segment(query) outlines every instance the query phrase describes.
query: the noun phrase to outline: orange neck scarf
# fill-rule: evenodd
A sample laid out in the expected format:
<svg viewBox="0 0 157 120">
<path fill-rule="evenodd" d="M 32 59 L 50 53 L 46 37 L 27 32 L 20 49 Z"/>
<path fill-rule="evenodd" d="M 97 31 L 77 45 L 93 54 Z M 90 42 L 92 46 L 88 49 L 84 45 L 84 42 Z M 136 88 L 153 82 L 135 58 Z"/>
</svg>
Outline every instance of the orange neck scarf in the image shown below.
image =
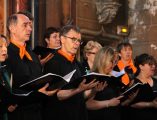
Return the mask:
<svg viewBox="0 0 157 120">
<path fill-rule="evenodd" d="M 130 80 L 127 74 L 125 74 L 123 75 L 121 81 L 122 79 L 122 83 L 125 83 L 123 84 L 128 85 L 130 82 Z M 127 66 L 131 66 L 130 67 L 133 71 L 133 73 L 135 73 L 137 69 L 136 68 L 134 65 L 132 60 L 129 61 Z M 122 61 L 123 60 L 119 60 L 117 65 L 120 70 L 122 70 L 126 67 Z"/>
<path fill-rule="evenodd" d="M 132 60 L 131 59 L 125 67 L 124 63 L 121 61 L 123 60 L 119 60 L 117 66 L 118 64 L 118 68 L 121 70 L 125 68 L 126 66 L 130 66 L 130 67 L 133 71 L 134 74 L 136 71 L 136 67 L 134 65 Z"/>
<path fill-rule="evenodd" d="M 60 49 L 59 51 L 58 49 L 58 53 L 65 57 L 68 61 L 73 62 L 75 57 L 74 55 L 69 55 Z"/>
<path fill-rule="evenodd" d="M 22 60 L 25 55 L 27 59 L 28 57 L 28 60 L 31 60 L 32 62 L 32 57 L 30 55 L 26 50 L 26 45 L 22 46 L 15 42 L 16 41 L 11 41 L 12 44 L 16 45 L 19 49 L 19 55 Z"/>
</svg>

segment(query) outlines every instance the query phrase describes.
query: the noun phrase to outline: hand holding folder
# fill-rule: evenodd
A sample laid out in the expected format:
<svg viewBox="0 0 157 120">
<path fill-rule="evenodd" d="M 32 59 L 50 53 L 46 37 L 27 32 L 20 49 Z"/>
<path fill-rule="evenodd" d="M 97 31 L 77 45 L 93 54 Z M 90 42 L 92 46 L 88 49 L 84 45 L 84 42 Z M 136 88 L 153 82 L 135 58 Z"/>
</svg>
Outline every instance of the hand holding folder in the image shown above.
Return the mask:
<svg viewBox="0 0 157 120">
<path fill-rule="evenodd" d="M 132 93 L 137 91 L 143 84 L 140 82 L 138 82 L 136 83 L 131 86 L 127 88 L 126 89 L 125 91 L 120 94 L 126 96 L 131 94 Z"/>
<path fill-rule="evenodd" d="M 75 80 L 71 81 L 63 87 L 66 88 L 77 88 L 82 81 L 85 80 L 85 84 L 87 84 L 93 81 L 93 80 L 101 82 L 105 82 L 109 85 L 117 86 L 121 85 L 121 83 L 119 77 L 116 77 L 109 75 L 102 74 L 98 73 L 92 72 L 86 75 L 84 75 L 80 77 Z"/>
<path fill-rule="evenodd" d="M 121 102 L 125 102 L 122 104 L 130 104 L 133 100 L 134 102 L 134 100 L 139 92 L 140 86 L 141 88 L 143 84 L 140 82 L 136 82 L 138 83 L 135 83 L 131 86 L 127 88 L 126 89 L 125 91 L 120 94 L 124 96 L 121 100 Z"/>
<path fill-rule="evenodd" d="M 72 77 L 76 70 L 74 70 L 68 74 L 67 75 L 63 77 L 59 75 L 51 73 L 46 74 L 40 77 L 35 79 L 20 86 L 20 89 L 26 90 L 28 91 L 37 90 L 42 87 L 47 83 L 49 83 L 49 88 L 48 90 L 60 89 L 65 88 L 77 88 L 83 80 L 85 80 L 85 84 L 89 83 L 93 81 L 95 79 L 96 81 L 103 82 L 107 81 L 107 84 L 110 85 L 116 85 L 121 84 L 120 80 L 118 80 L 118 77 L 116 77 L 108 75 L 96 73 L 93 72 L 88 74 L 89 75 L 84 75 L 72 81 L 70 81 Z"/>
<path fill-rule="evenodd" d="M 69 82 L 71 79 L 76 70 L 73 70 L 73 71 L 63 77 L 59 75 L 51 73 L 48 73 L 33 80 L 19 86 L 21 87 L 18 88 L 29 91 L 36 90 L 40 89 L 41 88 L 47 84 L 48 82 L 49 84 L 48 90 L 58 89 L 62 88 L 65 84 L 69 83 Z"/>
<path fill-rule="evenodd" d="M 46 89 L 50 86 L 49 85 L 48 82 L 46 85 L 38 90 L 38 92 L 40 92 L 48 96 L 52 96 L 57 92 L 58 92 L 59 89 L 49 90 Z"/>
</svg>

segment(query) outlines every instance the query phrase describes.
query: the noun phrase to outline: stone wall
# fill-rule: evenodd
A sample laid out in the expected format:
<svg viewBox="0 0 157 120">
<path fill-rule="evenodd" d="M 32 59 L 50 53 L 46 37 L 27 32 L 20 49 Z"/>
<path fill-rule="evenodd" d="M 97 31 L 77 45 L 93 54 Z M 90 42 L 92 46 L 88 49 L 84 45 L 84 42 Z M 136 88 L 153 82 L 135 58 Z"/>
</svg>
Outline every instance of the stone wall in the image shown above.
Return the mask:
<svg viewBox="0 0 157 120">
<path fill-rule="evenodd" d="M 128 14 L 129 20 L 128 18 L 128 23 L 131 28 L 130 30 L 131 30 L 129 37 L 129 41 L 132 43 L 134 50 L 134 56 L 138 55 L 142 53 L 148 53 L 156 57 L 157 57 L 157 0 L 128 0 L 129 4 L 129 9 Z"/>
</svg>

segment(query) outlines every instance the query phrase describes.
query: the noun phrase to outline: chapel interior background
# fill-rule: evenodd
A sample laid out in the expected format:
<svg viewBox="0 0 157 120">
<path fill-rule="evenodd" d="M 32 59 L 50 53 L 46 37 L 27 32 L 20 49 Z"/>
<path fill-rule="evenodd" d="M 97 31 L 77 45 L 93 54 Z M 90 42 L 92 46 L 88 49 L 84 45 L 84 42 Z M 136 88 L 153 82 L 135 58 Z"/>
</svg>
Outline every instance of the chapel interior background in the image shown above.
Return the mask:
<svg viewBox="0 0 157 120">
<path fill-rule="evenodd" d="M 103 46 L 109 45 L 115 47 L 119 43 L 123 41 L 130 42 L 133 46 L 133 57 L 141 53 L 148 53 L 156 57 L 157 59 L 157 0 L 0 0 L 0 33 L 6 35 L 7 35 L 6 24 L 6 20 L 9 15 L 16 12 L 20 10 L 26 10 L 30 11 L 33 15 L 35 19 L 34 24 L 34 30 L 32 34 L 31 43 L 33 49 L 37 45 L 42 45 L 43 34 L 46 28 L 51 26 L 58 27 L 62 27 L 63 25 L 70 24 L 78 25 L 81 28 L 82 38 L 85 42 L 84 44 L 89 40 L 96 40 L 100 42 Z M 117 34 L 117 28 L 124 26 L 127 27 L 128 31 L 126 35 L 121 35 Z"/>
</svg>

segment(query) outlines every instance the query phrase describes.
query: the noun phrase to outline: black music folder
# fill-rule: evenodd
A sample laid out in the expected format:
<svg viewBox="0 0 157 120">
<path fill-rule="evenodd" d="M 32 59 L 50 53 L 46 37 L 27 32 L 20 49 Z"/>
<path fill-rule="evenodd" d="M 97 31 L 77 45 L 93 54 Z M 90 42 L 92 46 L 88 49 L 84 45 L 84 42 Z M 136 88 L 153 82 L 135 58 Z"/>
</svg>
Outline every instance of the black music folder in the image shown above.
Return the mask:
<svg viewBox="0 0 157 120">
<path fill-rule="evenodd" d="M 74 80 L 69 82 L 69 83 L 65 85 L 65 89 L 66 87 L 69 88 L 77 88 L 81 82 L 85 79 L 87 84 L 88 83 L 89 83 L 93 80 L 95 80 L 101 82 L 105 82 L 106 81 L 108 85 L 110 85 L 117 86 L 122 84 L 119 78 L 120 77 L 122 76 L 117 77 L 109 75 L 102 74 L 93 72 L 90 73 L 86 75 L 84 75 Z"/>
<path fill-rule="evenodd" d="M 49 87 L 48 90 L 58 89 L 63 87 L 65 84 L 69 83 L 69 82 L 71 79 L 76 70 L 73 70 L 73 71 L 63 77 L 59 75 L 51 73 L 48 73 L 33 80 L 28 82 L 21 85 L 20 86 L 19 88 L 27 91 L 37 90 L 45 85 L 47 84 L 45 83 L 49 83 Z"/>
<path fill-rule="evenodd" d="M 42 87 L 47 83 L 49 83 L 49 87 L 48 90 L 58 89 L 62 89 L 66 88 L 70 89 L 71 88 L 77 88 L 81 82 L 85 79 L 86 79 L 86 83 L 88 83 L 95 79 L 96 81 L 103 82 L 107 81 L 108 85 L 120 86 L 122 84 L 119 78 L 120 77 L 116 77 L 109 75 L 108 75 L 92 72 L 86 75 L 84 75 L 72 81 L 71 80 L 72 77 L 76 70 L 74 70 L 68 74 L 67 75 L 63 77 L 59 75 L 51 73 L 46 74 L 33 80 L 21 85 L 20 84 L 20 89 L 27 90 L 25 91 L 37 90 Z"/>
<path fill-rule="evenodd" d="M 144 84 L 140 82 L 136 82 L 138 83 L 135 83 L 131 86 L 127 88 L 126 89 L 125 91 L 121 93 L 121 95 L 126 96 L 127 96 L 135 92 L 139 89 L 140 89 L 140 87 Z"/>
</svg>

